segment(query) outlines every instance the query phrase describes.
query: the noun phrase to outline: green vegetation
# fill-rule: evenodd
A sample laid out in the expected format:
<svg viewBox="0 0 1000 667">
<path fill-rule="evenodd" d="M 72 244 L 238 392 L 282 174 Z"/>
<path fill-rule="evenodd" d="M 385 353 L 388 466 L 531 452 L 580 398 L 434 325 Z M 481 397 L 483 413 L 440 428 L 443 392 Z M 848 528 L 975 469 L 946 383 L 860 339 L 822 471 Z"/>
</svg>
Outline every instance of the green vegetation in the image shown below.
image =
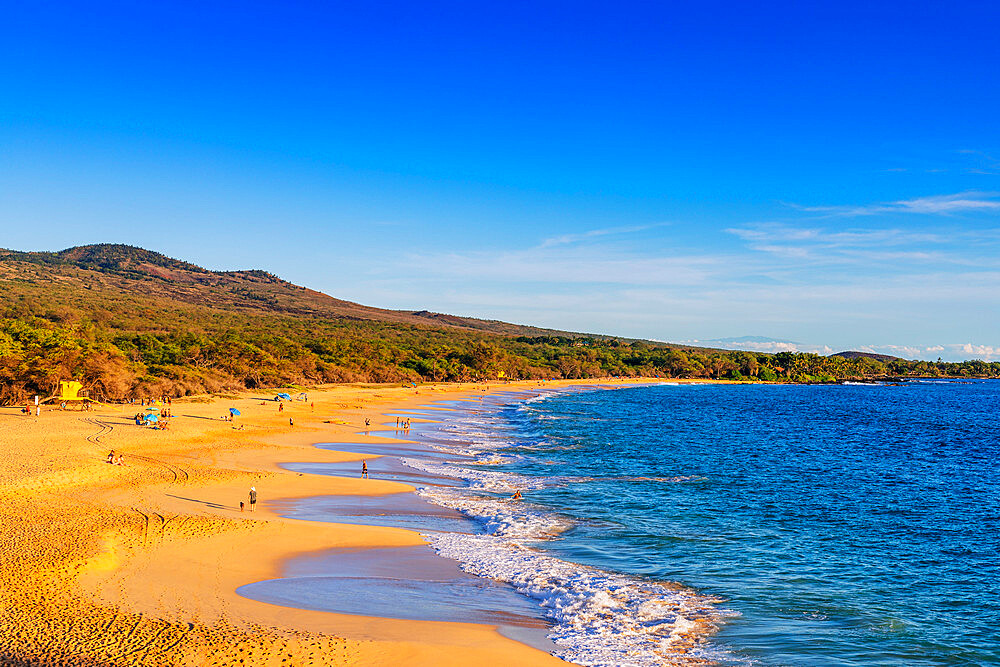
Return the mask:
<svg viewBox="0 0 1000 667">
<path fill-rule="evenodd" d="M 793 353 L 769 354 L 718 350 L 552 332 L 494 322 L 370 309 L 303 290 L 262 272 L 215 273 L 128 246 L 90 246 L 57 254 L 27 253 L 0 255 L 0 403 L 18 402 L 34 394 L 52 395 L 60 378 L 82 381 L 96 399 L 113 400 L 142 395 L 186 395 L 282 385 L 339 382 L 469 381 L 502 377 L 535 379 L 634 376 L 809 382 L 913 376 L 1000 377 L 1000 363 L 973 361 L 959 363 L 925 362 Z M 297 297 L 294 311 L 286 304 Z"/>
</svg>

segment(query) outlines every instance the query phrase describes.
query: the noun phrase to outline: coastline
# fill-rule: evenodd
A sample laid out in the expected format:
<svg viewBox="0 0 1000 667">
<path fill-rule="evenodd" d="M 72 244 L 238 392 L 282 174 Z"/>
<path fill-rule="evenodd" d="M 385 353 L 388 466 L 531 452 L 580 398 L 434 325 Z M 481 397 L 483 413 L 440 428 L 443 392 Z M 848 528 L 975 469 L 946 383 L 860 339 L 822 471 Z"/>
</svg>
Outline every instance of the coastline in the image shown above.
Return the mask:
<svg viewBox="0 0 1000 667">
<path fill-rule="evenodd" d="M 5 546 L 3 608 L 0 653 L 13 664 L 42 664 L 70 660 L 70 664 L 205 664 L 243 661 L 258 664 L 370 664 L 565 663 L 537 649 L 502 636 L 493 625 L 400 620 L 278 607 L 239 596 L 238 586 L 281 576 L 282 564 L 294 557 L 335 547 L 372 548 L 426 544 L 416 531 L 387 527 L 322 523 L 283 518 L 267 508 L 270 501 L 325 495 L 373 495 L 414 490 L 399 482 L 351 479 L 292 472 L 279 466 L 290 461 L 342 462 L 376 457 L 316 449 L 314 442 L 405 442 L 361 433 L 365 420 L 446 398 L 467 399 L 482 395 L 482 385 L 440 385 L 415 388 L 336 386 L 310 392 L 310 403 L 293 403 L 281 414 L 265 394 L 251 392 L 239 397 L 175 401 L 171 431 L 158 432 L 136 427 L 130 419 L 134 406 L 103 406 L 92 412 L 44 411 L 41 417 L 23 417 L 10 408 L 0 411 L 5 449 L 0 476 L 2 531 Z M 240 513 L 237 502 L 256 484 L 262 500 L 257 513 Z M 218 417 L 230 406 L 243 410 L 241 431 Z M 126 466 L 110 466 L 103 461 L 110 448 L 126 455 Z M 537 387 L 537 381 L 489 386 L 491 391 Z M 607 381 L 546 382 L 548 386 L 603 384 Z"/>
<path fill-rule="evenodd" d="M 427 454 L 392 455 L 410 469 L 461 481 L 456 485 L 422 485 L 416 495 L 438 507 L 459 512 L 474 525 L 453 528 L 430 526 L 420 531 L 440 556 L 459 563 L 463 571 L 511 587 L 547 621 L 547 651 L 570 663 L 610 665 L 687 664 L 711 664 L 705 643 L 731 611 L 717 607 L 722 600 L 669 580 L 652 580 L 618 571 L 614 565 L 603 569 L 561 554 L 562 534 L 584 528 L 591 522 L 563 513 L 563 504 L 543 501 L 538 496 L 595 480 L 589 476 L 545 468 L 553 462 L 543 452 L 575 448 L 553 445 L 538 429 L 538 421 L 523 418 L 535 409 L 531 405 L 544 399 L 631 389 L 638 386 L 605 381 L 594 386 L 536 387 L 500 392 L 468 405 L 447 401 L 449 412 L 427 423 L 415 423 L 411 438 L 427 446 Z M 524 475 L 516 468 L 533 459 L 542 466 Z M 524 502 L 511 502 L 514 492 L 524 491 Z M 656 385 L 707 384 L 662 382 Z"/>
</svg>

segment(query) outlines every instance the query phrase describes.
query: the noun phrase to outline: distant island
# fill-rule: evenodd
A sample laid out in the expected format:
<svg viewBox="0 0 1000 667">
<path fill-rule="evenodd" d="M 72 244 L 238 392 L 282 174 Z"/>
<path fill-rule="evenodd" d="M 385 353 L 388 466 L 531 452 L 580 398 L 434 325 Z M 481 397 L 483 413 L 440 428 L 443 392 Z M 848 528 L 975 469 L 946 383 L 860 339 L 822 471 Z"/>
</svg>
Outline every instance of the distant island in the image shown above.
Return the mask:
<svg viewBox="0 0 1000 667">
<path fill-rule="evenodd" d="M 114 401 L 136 396 L 180 396 L 278 386 L 347 382 L 466 382 L 480 380 L 624 377 L 700 378 L 760 381 L 818 382 L 895 377 L 1000 377 L 1000 362 L 969 361 L 957 363 L 916 361 L 852 351 L 826 356 L 809 353 L 735 351 L 555 330 L 430 312 L 380 309 L 338 299 L 283 280 L 262 270 L 214 272 L 149 250 L 122 244 L 97 244 L 50 253 L 0 250 L 0 310 L 0 403 L 11 404 L 37 394 L 53 394 L 59 380 L 78 379 L 97 400 Z"/>
</svg>

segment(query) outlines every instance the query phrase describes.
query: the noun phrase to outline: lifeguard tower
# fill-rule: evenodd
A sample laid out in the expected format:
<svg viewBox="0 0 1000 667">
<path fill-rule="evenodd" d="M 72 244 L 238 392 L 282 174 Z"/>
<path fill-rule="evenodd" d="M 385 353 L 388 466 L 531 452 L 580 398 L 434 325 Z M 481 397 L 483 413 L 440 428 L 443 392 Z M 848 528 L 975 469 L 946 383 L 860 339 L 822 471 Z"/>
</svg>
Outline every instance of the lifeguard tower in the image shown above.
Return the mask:
<svg viewBox="0 0 1000 667">
<path fill-rule="evenodd" d="M 75 381 L 59 381 L 60 393 L 44 399 L 43 403 L 53 401 L 58 401 L 67 405 L 73 404 L 78 405 L 82 408 L 89 403 L 96 403 L 99 402 L 89 397 L 89 390 L 83 388 L 82 383 Z"/>
</svg>

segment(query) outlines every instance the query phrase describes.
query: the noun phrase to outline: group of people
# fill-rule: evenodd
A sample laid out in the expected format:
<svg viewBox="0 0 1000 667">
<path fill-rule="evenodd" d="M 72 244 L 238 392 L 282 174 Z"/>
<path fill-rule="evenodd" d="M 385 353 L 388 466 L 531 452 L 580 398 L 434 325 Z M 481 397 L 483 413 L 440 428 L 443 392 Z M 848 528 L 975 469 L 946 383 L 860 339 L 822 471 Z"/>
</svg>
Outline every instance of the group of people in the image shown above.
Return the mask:
<svg viewBox="0 0 1000 667">
<path fill-rule="evenodd" d="M 111 450 L 107 456 L 106 463 L 116 465 L 125 465 L 124 456 L 121 454 L 116 455 L 114 450 Z"/>
<path fill-rule="evenodd" d="M 79 403 L 81 410 L 87 411 L 89 412 L 93 410 L 93 406 L 91 402 L 87 401 L 83 401 Z M 63 411 L 67 410 L 69 406 L 69 401 L 61 401 L 59 405 L 59 410 Z M 36 406 L 36 415 L 38 412 L 38 406 Z"/>
<path fill-rule="evenodd" d="M 172 399 L 168 396 L 162 396 L 158 399 L 140 397 L 139 402 L 141 407 L 150 406 L 154 405 L 158 402 L 165 405 L 172 405 Z M 135 404 L 135 398 L 131 398 L 128 403 Z"/>
<path fill-rule="evenodd" d="M 396 417 L 396 429 L 402 429 L 406 431 L 410 430 L 410 418 L 402 419 L 404 418 Z"/>
<path fill-rule="evenodd" d="M 136 425 L 145 426 L 152 424 L 152 428 L 159 430 L 167 430 L 169 426 L 169 419 L 172 415 L 169 411 L 165 411 L 157 417 L 154 420 L 151 415 L 147 415 L 141 412 L 135 414 L 134 419 Z"/>
</svg>

